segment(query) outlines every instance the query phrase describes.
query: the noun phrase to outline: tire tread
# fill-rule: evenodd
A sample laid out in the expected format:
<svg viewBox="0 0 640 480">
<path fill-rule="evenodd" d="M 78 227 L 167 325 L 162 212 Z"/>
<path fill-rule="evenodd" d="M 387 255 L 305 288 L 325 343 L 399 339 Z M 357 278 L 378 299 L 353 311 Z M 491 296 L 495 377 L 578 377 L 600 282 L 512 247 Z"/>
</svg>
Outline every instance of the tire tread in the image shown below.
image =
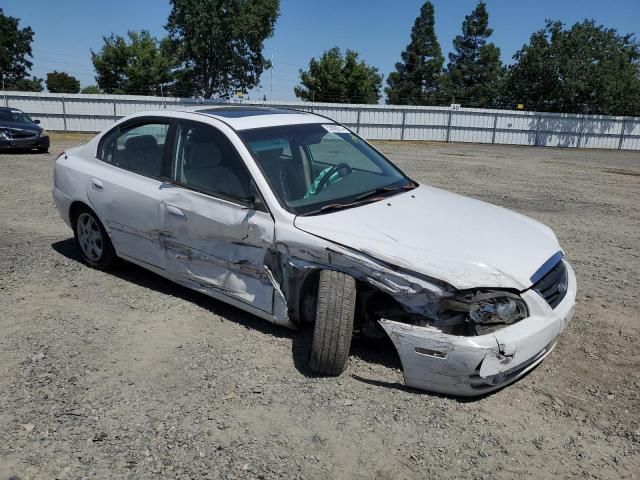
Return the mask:
<svg viewBox="0 0 640 480">
<path fill-rule="evenodd" d="M 339 375 L 346 369 L 351 341 L 355 309 L 356 291 L 354 278 L 339 271 L 322 270 L 320 274 L 317 301 L 316 316 L 312 346 L 310 368 L 317 373 L 328 375 Z"/>
</svg>

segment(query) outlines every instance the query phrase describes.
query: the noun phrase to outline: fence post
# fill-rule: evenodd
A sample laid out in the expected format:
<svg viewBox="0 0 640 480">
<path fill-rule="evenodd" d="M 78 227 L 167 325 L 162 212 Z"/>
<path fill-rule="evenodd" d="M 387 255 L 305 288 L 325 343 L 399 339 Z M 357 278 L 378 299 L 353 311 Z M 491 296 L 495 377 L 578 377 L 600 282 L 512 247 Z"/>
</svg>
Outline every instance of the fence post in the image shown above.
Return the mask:
<svg viewBox="0 0 640 480">
<path fill-rule="evenodd" d="M 497 127 L 498 117 L 498 112 L 496 112 L 494 116 L 493 126 L 492 131 L 492 138 L 491 143 L 494 144 L 495 144 L 495 140 Z"/>
<path fill-rule="evenodd" d="M 67 132 L 68 131 L 67 124 L 66 108 L 65 101 L 65 96 L 61 97 L 62 103 L 63 123 L 64 127 L 64 131 Z"/>
<path fill-rule="evenodd" d="M 113 119 L 115 123 L 117 120 L 117 110 L 116 112 L 117 107 L 116 100 L 114 96 L 113 103 Z"/>
<path fill-rule="evenodd" d="M 450 139 L 450 135 L 452 120 L 453 110 L 449 110 L 448 122 L 447 127 L 446 138 L 446 142 L 449 143 Z"/>
<path fill-rule="evenodd" d="M 621 150 L 625 136 L 626 120 L 626 118 L 623 118 L 622 123 L 619 141 L 618 146 L 618 150 Z"/>
<path fill-rule="evenodd" d="M 405 109 L 403 109 L 402 113 L 402 117 L 401 136 L 401 140 L 403 141 L 405 140 L 405 136 L 406 118 L 407 110 Z"/>
<path fill-rule="evenodd" d="M 356 129 L 356 133 L 359 134 L 360 134 L 361 113 L 361 109 L 359 106 L 357 109 Z"/>
<path fill-rule="evenodd" d="M 585 116 L 586 115 L 582 114 L 580 120 L 579 127 L 579 131 L 577 143 L 576 148 L 581 148 L 582 140 L 583 136 L 583 132 Z"/>
<path fill-rule="evenodd" d="M 540 126 L 541 118 L 540 114 L 535 116 L 536 120 L 536 126 L 535 137 L 534 146 L 539 146 L 539 142 Z"/>
</svg>

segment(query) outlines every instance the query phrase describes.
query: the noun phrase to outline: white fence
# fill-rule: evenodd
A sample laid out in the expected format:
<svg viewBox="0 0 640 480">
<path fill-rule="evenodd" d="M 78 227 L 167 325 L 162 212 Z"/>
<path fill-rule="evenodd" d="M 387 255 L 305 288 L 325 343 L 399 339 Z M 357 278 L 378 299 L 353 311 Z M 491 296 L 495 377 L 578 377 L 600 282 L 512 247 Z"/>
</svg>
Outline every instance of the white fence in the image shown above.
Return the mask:
<svg viewBox="0 0 640 480">
<path fill-rule="evenodd" d="M 543 146 L 640 150 L 640 118 L 546 113 L 464 108 L 455 111 L 445 107 L 364 105 L 292 102 L 244 102 L 242 103 L 291 108 L 315 112 L 339 121 L 368 139 L 391 140 L 421 140 Z M 114 95 L 82 95 L 18 92 L 4 92 L 0 104 L 20 109 L 40 120 L 44 128 L 55 131 L 78 131 L 95 132 L 100 131 L 122 116 L 138 111 L 211 104 L 218 102 L 180 98 Z"/>
</svg>

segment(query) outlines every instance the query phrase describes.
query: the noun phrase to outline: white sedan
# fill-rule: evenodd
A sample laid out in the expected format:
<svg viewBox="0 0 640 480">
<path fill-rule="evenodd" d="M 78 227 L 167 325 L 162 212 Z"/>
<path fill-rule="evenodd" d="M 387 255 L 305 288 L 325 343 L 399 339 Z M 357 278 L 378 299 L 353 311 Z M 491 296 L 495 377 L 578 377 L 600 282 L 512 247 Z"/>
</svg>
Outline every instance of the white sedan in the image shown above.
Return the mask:
<svg viewBox="0 0 640 480">
<path fill-rule="evenodd" d="M 352 336 L 390 337 L 399 353 L 407 386 L 455 395 L 472 396 L 495 390 L 526 374 L 548 355 L 573 314 L 577 282 L 552 230 L 538 222 L 505 209 L 413 181 L 357 134 L 325 117 L 297 111 L 241 106 L 222 106 L 148 112 L 127 116 L 83 146 L 67 150 L 55 162 L 53 196 L 61 216 L 72 229 L 84 262 L 94 268 L 108 269 L 119 256 L 175 282 L 224 301 L 274 323 L 293 328 L 314 325 L 309 368 L 321 374 L 338 375 L 346 369 Z"/>
</svg>

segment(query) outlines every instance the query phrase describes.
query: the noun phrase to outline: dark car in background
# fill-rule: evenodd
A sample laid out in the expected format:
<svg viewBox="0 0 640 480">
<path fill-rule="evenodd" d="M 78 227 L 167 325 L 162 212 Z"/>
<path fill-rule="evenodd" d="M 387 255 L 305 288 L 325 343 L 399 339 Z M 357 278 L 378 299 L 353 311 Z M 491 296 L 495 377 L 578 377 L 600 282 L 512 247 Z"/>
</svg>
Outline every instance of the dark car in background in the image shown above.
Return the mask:
<svg viewBox="0 0 640 480">
<path fill-rule="evenodd" d="M 50 140 L 48 134 L 43 128 L 39 126 L 39 120 L 33 120 L 25 113 L 20 110 L 14 108 L 0 107 L 0 150 L 5 150 L 36 149 L 40 152 L 48 152 L 50 145 Z"/>
</svg>

